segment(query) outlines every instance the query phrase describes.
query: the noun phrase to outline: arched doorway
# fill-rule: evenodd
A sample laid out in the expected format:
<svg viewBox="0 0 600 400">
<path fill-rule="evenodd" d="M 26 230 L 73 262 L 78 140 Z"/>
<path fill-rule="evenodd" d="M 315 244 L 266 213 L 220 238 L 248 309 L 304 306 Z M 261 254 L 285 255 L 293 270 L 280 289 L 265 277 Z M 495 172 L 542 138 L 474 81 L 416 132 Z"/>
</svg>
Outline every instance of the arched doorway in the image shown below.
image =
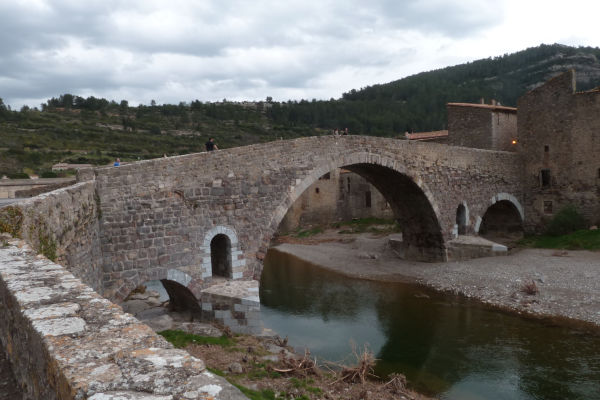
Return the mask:
<svg viewBox="0 0 600 400">
<path fill-rule="evenodd" d="M 460 204 L 457 209 L 456 214 L 456 220 L 457 232 L 460 236 L 466 234 L 467 226 L 467 210 L 464 204 Z"/>
<path fill-rule="evenodd" d="M 228 236 L 224 234 L 217 234 L 212 239 L 210 243 L 212 277 L 217 276 L 228 278 L 232 278 L 231 242 Z"/>
</svg>

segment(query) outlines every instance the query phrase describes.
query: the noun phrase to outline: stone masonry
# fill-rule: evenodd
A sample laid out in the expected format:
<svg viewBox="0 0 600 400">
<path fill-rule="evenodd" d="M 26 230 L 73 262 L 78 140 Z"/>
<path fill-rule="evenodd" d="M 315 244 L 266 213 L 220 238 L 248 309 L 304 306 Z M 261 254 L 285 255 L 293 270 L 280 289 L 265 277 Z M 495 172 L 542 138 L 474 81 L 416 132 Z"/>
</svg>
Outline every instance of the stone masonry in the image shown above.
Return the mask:
<svg viewBox="0 0 600 400">
<path fill-rule="evenodd" d="M 457 146 L 504 151 L 516 151 L 515 141 L 517 137 L 517 109 L 493 104 L 447 103 L 448 123 L 448 144 Z"/>
<path fill-rule="evenodd" d="M 166 279 L 169 270 L 180 270 L 192 278 L 186 287 L 199 299 L 201 290 L 210 285 L 211 280 L 203 266 L 209 258 L 206 243 L 219 228 L 236 233 L 231 239 L 238 247 L 232 260 L 242 272 L 238 279 L 260 278 L 263 259 L 271 238 L 289 208 L 302 192 L 326 172 L 342 167 L 357 173 L 369 180 L 386 198 L 403 227 L 407 257 L 425 260 L 447 260 L 445 243 L 455 236 L 456 210 L 460 204 L 468 204 L 471 217 L 467 225 L 471 233 L 496 196 L 505 193 L 518 202 L 522 196 L 519 176 L 521 161 L 515 154 L 449 146 L 431 143 L 418 143 L 375 137 L 348 136 L 344 137 L 315 137 L 241 147 L 221 151 L 150 160 L 119 167 L 108 167 L 94 170 L 101 211 L 100 236 L 103 259 L 103 292 L 110 299 L 122 299 L 136 286 L 148 280 Z"/>
<path fill-rule="evenodd" d="M 583 92 L 576 92 L 575 81 L 575 73 L 571 70 L 554 78 L 543 85 L 525 94 L 518 100 L 518 113 L 519 151 L 525 159 L 523 183 L 527 194 L 524 205 L 527 215 L 526 226 L 530 230 L 540 230 L 549 219 L 564 206 L 570 204 L 575 206 L 586 218 L 591 225 L 600 223 L 600 203 L 597 198 L 600 193 L 600 89 Z"/>
</svg>

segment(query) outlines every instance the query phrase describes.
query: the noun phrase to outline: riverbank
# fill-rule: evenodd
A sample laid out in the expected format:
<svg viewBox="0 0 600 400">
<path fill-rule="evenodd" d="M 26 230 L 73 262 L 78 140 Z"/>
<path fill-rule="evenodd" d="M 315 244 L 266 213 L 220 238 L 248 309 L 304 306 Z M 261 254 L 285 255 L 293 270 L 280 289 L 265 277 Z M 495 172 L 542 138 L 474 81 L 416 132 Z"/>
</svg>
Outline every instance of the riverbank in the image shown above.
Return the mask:
<svg viewBox="0 0 600 400">
<path fill-rule="evenodd" d="M 406 378 L 398 373 L 383 380 L 369 376 L 375 364 L 374 355 L 369 352 L 356 354 L 355 364 L 335 367 L 331 365 L 318 365 L 315 358 L 308 353 L 297 354 L 286 339 L 270 335 L 256 336 L 233 333 L 227 328 L 209 323 L 194 321 L 193 315 L 187 311 L 181 312 L 169 311 L 168 301 L 161 301 L 159 292 L 139 287 L 121 305 L 125 311 L 132 313 L 175 346 L 186 350 L 195 357 L 202 359 L 209 371 L 225 378 L 239 389 L 251 400 L 293 399 L 298 400 L 324 399 L 335 400 L 433 400 L 433 398 L 415 392 L 407 388 Z"/>
<path fill-rule="evenodd" d="M 600 253 L 587 251 L 562 251 L 538 249 L 524 249 L 513 251 L 510 255 L 499 257 L 489 257 L 457 262 L 439 263 L 426 263 L 410 261 L 400 259 L 388 243 L 389 236 L 379 236 L 366 233 L 350 235 L 340 234 L 332 229 L 306 239 L 294 238 L 293 243 L 278 244 L 275 249 L 348 276 L 379 281 L 394 281 L 421 284 L 435 289 L 454 293 L 477 299 L 487 304 L 516 312 L 540 317 L 569 318 L 600 326 Z"/>
</svg>

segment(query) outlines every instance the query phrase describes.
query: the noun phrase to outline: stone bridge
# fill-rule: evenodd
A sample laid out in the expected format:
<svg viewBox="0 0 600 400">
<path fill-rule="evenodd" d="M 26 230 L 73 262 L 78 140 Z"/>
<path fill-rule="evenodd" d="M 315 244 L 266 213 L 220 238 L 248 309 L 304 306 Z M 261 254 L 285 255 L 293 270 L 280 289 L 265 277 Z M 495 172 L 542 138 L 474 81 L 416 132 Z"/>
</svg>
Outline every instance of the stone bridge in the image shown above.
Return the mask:
<svg viewBox="0 0 600 400">
<path fill-rule="evenodd" d="M 450 244 L 457 233 L 475 233 L 491 219 L 501 220 L 509 208 L 522 223 L 521 161 L 516 154 L 372 137 L 342 137 L 318 137 L 268 143 L 213 152 L 144 161 L 128 165 L 78 172 L 79 183 L 0 208 L 0 351 L 6 352 L 24 398 L 71 399 L 240 399 L 244 396 L 221 378 L 207 373 L 202 362 L 174 348 L 144 325 L 98 294 L 115 301 L 123 300 L 133 288 L 149 280 L 161 280 L 170 295 L 171 304 L 197 308 L 205 317 L 213 317 L 239 331 L 252 331 L 251 322 L 259 307 L 256 279 L 260 278 L 263 258 L 283 216 L 296 199 L 320 177 L 335 168 L 344 167 L 365 177 L 384 194 L 402 227 L 405 256 L 421 260 L 446 260 L 453 257 Z"/>
<path fill-rule="evenodd" d="M 170 281 L 176 286 L 166 289 L 171 293 L 179 285 L 186 287 L 199 299 L 201 291 L 213 281 L 213 275 L 235 280 L 259 279 L 265 254 L 271 240 L 288 209 L 304 190 L 329 171 L 342 167 L 363 176 L 377 188 L 388 201 L 403 230 L 403 243 L 405 258 L 426 261 L 443 261 L 453 258 L 447 243 L 457 235 L 457 217 L 462 220 L 461 233 L 477 232 L 483 215 L 495 202 L 509 203 L 523 219 L 520 178 L 521 159 L 514 153 L 474 149 L 431 143 L 418 143 L 386 138 L 354 136 L 327 136 L 273 142 L 218 151 L 144 161 L 119 167 L 95 169 L 96 190 L 101 211 L 100 238 L 103 270 L 100 287 L 108 298 L 121 300 L 134 288 L 145 281 L 158 279 Z"/>
</svg>

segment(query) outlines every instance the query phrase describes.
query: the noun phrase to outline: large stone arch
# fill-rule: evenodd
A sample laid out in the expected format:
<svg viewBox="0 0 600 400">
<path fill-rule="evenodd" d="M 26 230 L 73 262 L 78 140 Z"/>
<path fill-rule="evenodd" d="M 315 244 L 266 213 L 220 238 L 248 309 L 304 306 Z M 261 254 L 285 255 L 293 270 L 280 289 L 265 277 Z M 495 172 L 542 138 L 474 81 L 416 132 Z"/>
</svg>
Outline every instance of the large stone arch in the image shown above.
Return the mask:
<svg viewBox="0 0 600 400">
<path fill-rule="evenodd" d="M 380 155 L 367 152 L 356 152 L 348 154 L 343 154 L 334 159 L 317 165 L 313 168 L 301 179 L 296 179 L 273 213 L 269 229 L 264 235 L 263 244 L 267 246 L 272 236 L 278 227 L 288 210 L 304 191 L 325 174 L 337 168 L 343 167 L 362 176 L 377 188 L 388 201 L 393 210 L 395 215 L 405 227 L 403 232 L 406 244 L 405 255 L 409 258 L 427 261 L 443 261 L 447 259 L 444 237 L 440 223 L 441 217 L 440 209 L 432 192 L 417 173 L 408 169 L 402 162 Z M 417 212 L 413 213 L 408 212 L 411 207 L 418 207 Z M 394 180 L 390 185 L 390 177 Z"/>
<path fill-rule="evenodd" d="M 211 243 L 216 236 L 223 235 L 228 238 L 230 246 L 230 252 L 229 256 L 231 261 L 231 279 L 235 280 L 243 278 L 243 271 L 245 264 L 245 260 L 242 252 L 239 248 L 238 236 L 233 228 L 225 226 L 216 226 L 206 232 L 200 249 L 202 256 L 201 273 L 202 279 L 211 279 L 213 275 L 212 268 Z"/>
</svg>

